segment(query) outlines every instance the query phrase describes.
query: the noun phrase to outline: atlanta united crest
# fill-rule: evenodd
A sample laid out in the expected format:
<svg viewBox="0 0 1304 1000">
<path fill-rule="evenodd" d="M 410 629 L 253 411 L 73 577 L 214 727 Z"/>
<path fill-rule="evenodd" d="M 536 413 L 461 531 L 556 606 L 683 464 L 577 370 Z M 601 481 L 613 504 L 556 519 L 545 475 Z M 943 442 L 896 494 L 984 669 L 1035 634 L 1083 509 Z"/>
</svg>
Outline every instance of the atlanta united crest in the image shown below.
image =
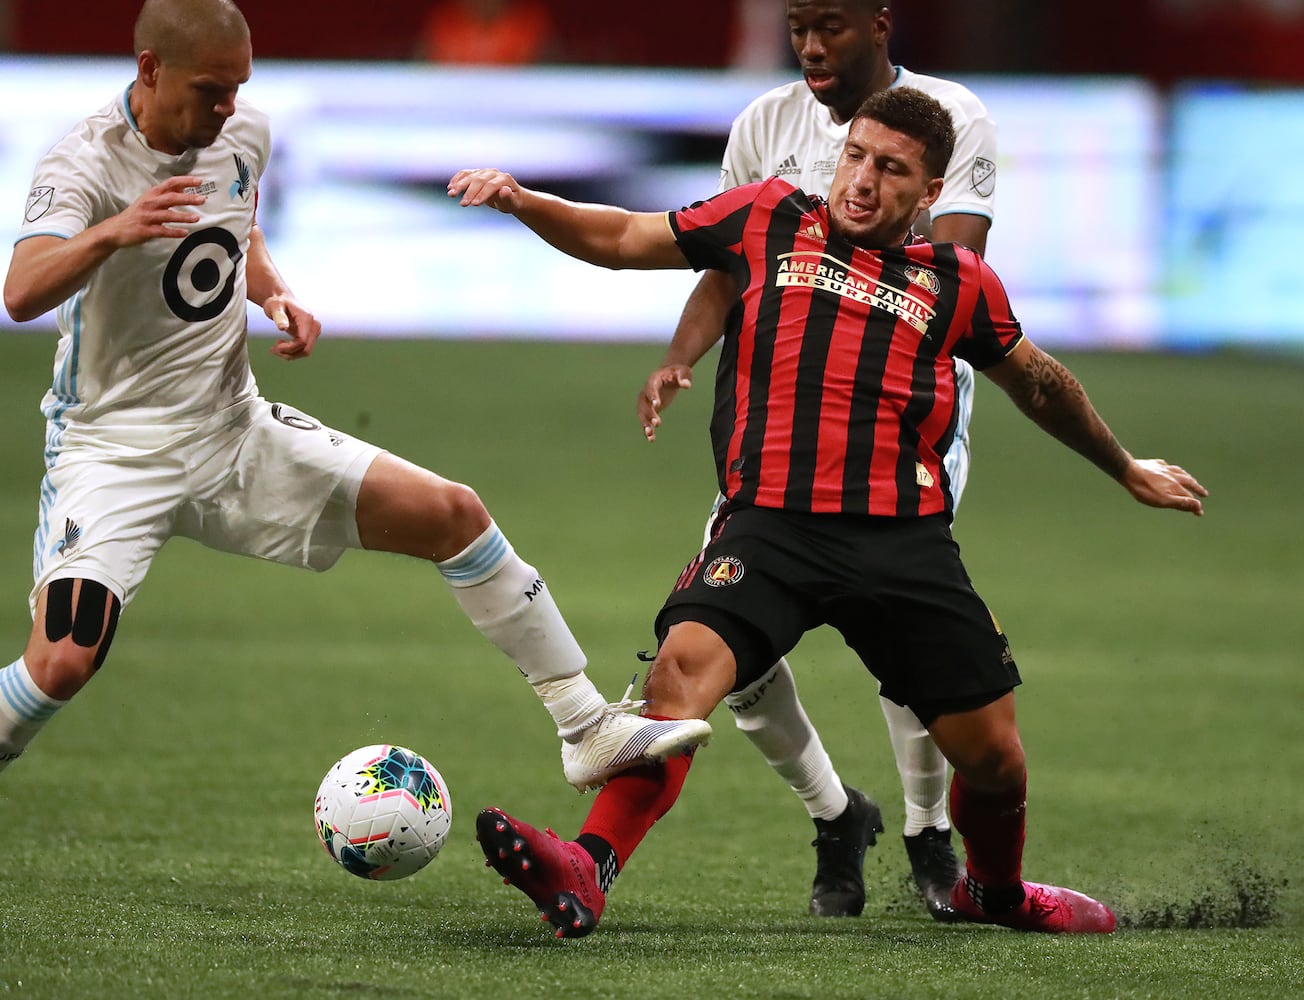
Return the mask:
<svg viewBox="0 0 1304 1000">
<path fill-rule="evenodd" d="M 706 566 L 703 572 L 703 581 L 710 587 L 721 587 L 731 585 L 739 581 L 745 572 L 741 560 L 731 556 L 722 556 L 714 559 Z"/>
</svg>

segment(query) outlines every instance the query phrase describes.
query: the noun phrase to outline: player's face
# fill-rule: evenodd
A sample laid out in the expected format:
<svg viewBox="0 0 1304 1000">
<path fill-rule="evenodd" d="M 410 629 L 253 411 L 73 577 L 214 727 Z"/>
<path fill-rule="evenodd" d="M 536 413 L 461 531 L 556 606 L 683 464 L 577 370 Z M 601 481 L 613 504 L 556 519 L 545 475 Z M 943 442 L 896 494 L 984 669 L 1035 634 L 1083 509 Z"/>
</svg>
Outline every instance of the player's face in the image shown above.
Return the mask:
<svg viewBox="0 0 1304 1000">
<path fill-rule="evenodd" d="M 786 0 L 791 43 L 800 63 L 807 84 L 818 101 L 830 108 L 837 122 L 848 121 L 876 86 L 887 86 L 890 70 L 886 49 L 891 23 L 890 13 L 871 0 Z"/>
<path fill-rule="evenodd" d="M 854 121 L 833 178 L 828 204 L 833 230 L 857 246 L 872 247 L 896 246 L 903 242 L 919 212 L 933 203 L 942 189 L 942 178 L 929 179 L 923 161 L 924 143 L 871 119 L 861 118 Z"/>
<path fill-rule="evenodd" d="M 217 138 L 229 117 L 234 113 L 236 95 L 240 85 L 250 79 L 252 54 L 249 43 L 198 48 L 192 59 L 171 63 L 153 62 L 152 134 L 150 142 L 162 151 L 178 154 L 189 148 L 210 146 Z"/>
</svg>

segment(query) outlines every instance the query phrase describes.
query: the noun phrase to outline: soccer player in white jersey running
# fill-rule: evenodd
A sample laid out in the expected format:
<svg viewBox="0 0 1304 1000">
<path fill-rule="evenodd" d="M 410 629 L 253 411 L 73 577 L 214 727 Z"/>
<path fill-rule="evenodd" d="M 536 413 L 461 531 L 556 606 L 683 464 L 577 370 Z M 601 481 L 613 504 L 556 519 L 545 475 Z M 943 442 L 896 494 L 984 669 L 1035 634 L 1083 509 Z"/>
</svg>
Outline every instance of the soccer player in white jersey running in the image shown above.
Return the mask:
<svg viewBox="0 0 1304 1000">
<path fill-rule="evenodd" d="M 33 628 L 22 656 L 0 670 L 0 770 L 19 757 L 35 734 L 98 671 L 110 647 L 120 612 L 131 602 L 156 552 L 172 535 L 188 536 L 214 548 L 317 570 L 327 570 L 348 547 L 398 552 L 433 561 L 473 624 L 516 663 L 557 723 L 566 779 L 583 790 L 624 768 L 681 753 L 710 735 L 706 721 L 660 721 L 627 713 L 636 703 L 607 704 L 584 672 L 585 658 L 537 571 L 518 557 L 471 487 L 449 481 L 259 395 L 247 357 L 247 300 L 262 308 L 284 335 L 272 353 L 291 361 L 309 356 L 321 325 L 292 295 L 270 258 L 255 216 L 259 181 L 271 153 L 267 118 L 236 94 L 251 73 L 252 50 L 247 22 L 231 0 L 146 0 L 135 23 L 136 79 L 119 98 L 78 125 L 38 164 L 4 288 L 5 309 L 18 322 L 56 308 L 60 333 L 52 387 L 43 400 L 46 463 L 34 549 Z"/>
<path fill-rule="evenodd" d="M 881 0 L 787 0 L 787 14 L 792 44 L 805 78 L 769 91 L 750 104 L 733 123 L 723 160 L 720 190 L 778 175 L 805 191 L 826 196 L 856 108 L 872 93 L 901 85 L 920 89 L 937 100 L 952 114 L 957 138 L 941 194 L 930 214 L 933 241 L 961 243 L 983 253 L 994 210 L 996 127 L 976 95 L 957 83 L 916 73 L 892 64 L 887 50 L 892 23 L 889 6 Z M 759 681 L 725 698 L 737 725 L 803 801 L 816 826 L 817 871 L 812 887 L 810 913 L 822 916 L 860 915 L 864 905 L 863 863 L 865 851 L 883 829 L 879 807 L 860 791 L 843 784 L 799 700 L 789 664 L 782 658 Z M 949 892 L 960 870 L 951 842 L 947 809 L 948 763 L 910 709 L 880 698 L 905 795 L 904 841 L 915 881 L 933 918 L 944 921 L 956 919 Z M 720 337 L 738 292 L 724 272 L 706 271 L 690 298 L 660 367 L 650 374 L 638 398 L 638 413 L 647 439 L 654 440 L 661 413 L 679 389 L 690 387 L 692 367 Z M 966 481 L 969 458 L 968 427 L 974 388 L 973 368 L 956 359 L 957 425 L 952 449 L 945 455 L 953 513 Z M 922 220 L 915 231 L 927 231 L 930 220 Z"/>
</svg>

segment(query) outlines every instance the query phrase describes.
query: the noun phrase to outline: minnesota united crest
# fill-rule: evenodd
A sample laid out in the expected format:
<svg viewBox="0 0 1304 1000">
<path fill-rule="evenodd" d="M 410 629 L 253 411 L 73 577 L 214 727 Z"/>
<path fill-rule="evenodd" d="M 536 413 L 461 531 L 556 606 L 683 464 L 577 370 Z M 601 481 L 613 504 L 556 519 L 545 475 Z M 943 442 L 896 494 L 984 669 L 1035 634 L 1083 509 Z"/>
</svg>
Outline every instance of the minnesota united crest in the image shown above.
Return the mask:
<svg viewBox="0 0 1304 1000">
<path fill-rule="evenodd" d="M 230 195 L 233 199 L 237 195 L 243 200 L 247 200 L 251 182 L 251 170 L 247 163 L 237 154 L 233 154 L 237 176 L 230 186 Z"/>
<path fill-rule="evenodd" d="M 82 529 L 70 518 L 65 518 L 65 532 L 63 538 L 56 543 L 54 550 L 56 554 L 65 555 L 71 552 L 76 546 L 82 534 Z"/>
</svg>

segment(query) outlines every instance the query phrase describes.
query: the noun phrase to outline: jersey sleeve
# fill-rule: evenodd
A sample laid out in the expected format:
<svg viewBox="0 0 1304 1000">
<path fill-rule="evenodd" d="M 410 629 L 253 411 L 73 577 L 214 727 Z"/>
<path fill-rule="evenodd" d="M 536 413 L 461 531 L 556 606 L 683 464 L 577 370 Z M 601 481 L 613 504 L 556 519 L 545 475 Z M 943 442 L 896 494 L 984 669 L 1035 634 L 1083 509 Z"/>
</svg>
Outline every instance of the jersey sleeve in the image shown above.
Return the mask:
<svg viewBox="0 0 1304 1000">
<path fill-rule="evenodd" d="M 88 173 L 84 164 L 79 164 L 64 143 L 50 151 L 37 165 L 15 242 L 36 236 L 49 235 L 66 238 L 75 236 L 97 221 L 95 200 L 81 181 Z"/>
<path fill-rule="evenodd" d="M 762 127 L 759 102 L 752 102 L 732 123 L 722 162 L 718 190 L 722 192 L 731 188 L 760 181 L 765 177 L 762 161 L 760 134 Z"/>
<path fill-rule="evenodd" d="M 968 362 L 976 369 L 981 371 L 1003 361 L 1024 337 L 1020 324 L 1013 314 L 1006 292 L 1000 279 L 988 264 L 971 251 L 967 251 L 975 260 L 977 265 L 976 280 L 980 283 L 970 327 L 956 344 L 953 354 Z"/>
<path fill-rule="evenodd" d="M 996 124 L 983 105 L 974 98 L 971 106 L 964 109 L 965 114 L 956 114 L 957 121 L 955 146 L 946 171 L 942 193 L 930 211 L 932 218 L 955 213 L 968 213 L 994 220 L 996 176 L 997 138 Z"/>
<path fill-rule="evenodd" d="M 766 182 L 757 182 L 729 189 L 706 200 L 669 214 L 669 222 L 676 241 L 692 268 L 699 271 L 706 269 L 731 270 L 743 253 L 743 239 L 746 225 L 758 196 L 766 186 Z"/>
</svg>

